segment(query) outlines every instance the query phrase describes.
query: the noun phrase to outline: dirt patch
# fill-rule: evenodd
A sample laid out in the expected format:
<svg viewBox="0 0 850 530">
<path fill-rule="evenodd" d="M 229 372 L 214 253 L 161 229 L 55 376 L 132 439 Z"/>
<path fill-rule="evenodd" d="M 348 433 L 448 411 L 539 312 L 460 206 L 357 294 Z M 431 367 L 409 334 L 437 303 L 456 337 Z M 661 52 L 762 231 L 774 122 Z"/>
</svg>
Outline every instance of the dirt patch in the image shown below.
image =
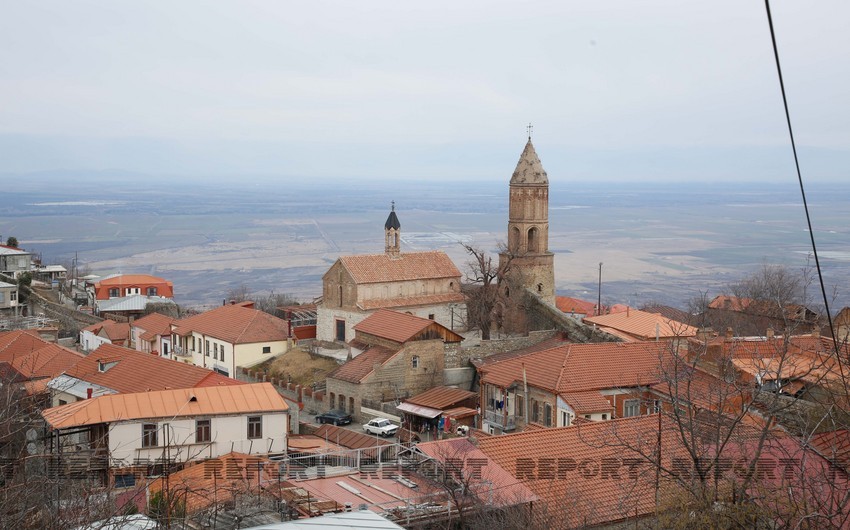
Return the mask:
<svg viewBox="0 0 850 530">
<path fill-rule="evenodd" d="M 285 382 L 290 380 L 294 383 L 305 386 L 315 382 L 324 381 L 327 374 L 339 366 L 336 361 L 323 357 L 314 356 L 296 347 L 271 362 L 267 368 L 270 376 L 278 378 Z"/>
</svg>

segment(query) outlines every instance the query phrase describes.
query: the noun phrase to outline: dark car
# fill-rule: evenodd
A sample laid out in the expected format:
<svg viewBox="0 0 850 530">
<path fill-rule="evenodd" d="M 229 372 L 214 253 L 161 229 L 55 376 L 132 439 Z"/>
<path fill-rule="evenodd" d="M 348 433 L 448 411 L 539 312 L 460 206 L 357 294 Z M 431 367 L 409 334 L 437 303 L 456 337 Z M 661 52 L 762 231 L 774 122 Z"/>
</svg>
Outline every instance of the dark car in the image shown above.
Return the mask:
<svg viewBox="0 0 850 530">
<path fill-rule="evenodd" d="M 352 423 L 352 416 L 344 411 L 340 410 L 332 410 L 316 416 L 316 421 L 321 424 L 330 423 L 334 425 L 344 425 Z"/>
</svg>

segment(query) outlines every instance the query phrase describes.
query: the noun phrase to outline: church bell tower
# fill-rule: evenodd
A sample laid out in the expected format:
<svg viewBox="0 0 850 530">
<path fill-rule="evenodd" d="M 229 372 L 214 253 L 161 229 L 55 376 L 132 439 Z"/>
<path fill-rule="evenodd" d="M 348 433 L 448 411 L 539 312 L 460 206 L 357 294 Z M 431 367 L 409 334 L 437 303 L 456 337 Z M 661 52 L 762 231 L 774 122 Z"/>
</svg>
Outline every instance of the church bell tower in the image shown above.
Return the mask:
<svg viewBox="0 0 850 530">
<path fill-rule="evenodd" d="M 529 290 L 544 300 L 554 304 L 555 300 L 554 271 L 554 255 L 548 250 L 548 198 L 549 186 L 547 173 L 543 168 L 532 143 L 529 126 L 529 134 L 527 142 L 510 181 L 507 251 L 500 254 L 500 265 L 504 267 L 510 262 L 508 274 L 508 288 Z"/>
<path fill-rule="evenodd" d="M 391 207 L 391 211 L 385 223 L 385 251 L 388 256 L 395 258 L 400 257 L 400 223 L 394 209 L 394 200 Z"/>
</svg>

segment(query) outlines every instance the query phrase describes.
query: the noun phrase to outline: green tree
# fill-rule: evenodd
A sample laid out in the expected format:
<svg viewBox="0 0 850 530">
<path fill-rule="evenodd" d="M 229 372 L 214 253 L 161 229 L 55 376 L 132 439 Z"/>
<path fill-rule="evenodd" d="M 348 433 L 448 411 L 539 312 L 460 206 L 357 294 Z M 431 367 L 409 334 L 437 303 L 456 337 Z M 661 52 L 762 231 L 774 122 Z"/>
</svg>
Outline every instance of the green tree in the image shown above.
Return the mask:
<svg viewBox="0 0 850 530">
<path fill-rule="evenodd" d="M 7 238 L 6 242 L 6 246 L 12 247 L 14 248 L 18 248 L 18 241 L 16 237 L 12 236 L 11 236 Z"/>
</svg>

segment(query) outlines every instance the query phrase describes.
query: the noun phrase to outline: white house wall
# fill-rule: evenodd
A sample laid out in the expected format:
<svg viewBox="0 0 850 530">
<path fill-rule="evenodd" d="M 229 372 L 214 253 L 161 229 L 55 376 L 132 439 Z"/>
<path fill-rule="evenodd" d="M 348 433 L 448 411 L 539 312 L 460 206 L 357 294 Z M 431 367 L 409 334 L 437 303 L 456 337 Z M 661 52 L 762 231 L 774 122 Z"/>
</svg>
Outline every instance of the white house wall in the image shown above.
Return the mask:
<svg viewBox="0 0 850 530">
<path fill-rule="evenodd" d="M 165 457 L 166 453 L 170 459 L 179 462 L 218 457 L 233 451 L 249 454 L 263 454 L 271 452 L 285 452 L 287 447 L 287 434 L 289 426 L 288 413 L 280 413 L 262 414 L 262 438 L 250 440 L 246 437 L 248 432 L 247 418 L 258 414 L 248 414 L 236 416 L 203 416 L 175 419 L 143 420 L 110 424 L 109 430 L 110 466 L 125 467 L 139 461 L 152 462 Z M 211 442 L 195 443 L 196 419 L 211 419 Z M 156 423 L 158 427 L 156 447 L 142 448 L 142 424 Z M 169 440 L 166 444 L 164 424 L 168 424 Z"/>
<path fill-rule="evenodd" d="M 84 351 L 89 352 L 93 351 L 103 344 L 111 344 L 111 341 L 107 338 L 98 336 L 90 331 L 84 331 L 86 330 L 80 332 L 80 343 Z"/>
<path fill-rule="evenodd" d="M 354 338 L 355 333 L 353 327 L 359 323 L 375 311 L 349 311 L 338 308 L 327 308 L 320 306 L 317 311 L 317 340 L 332 342 L 336 340 L 336 320 L 345 320 L 346 334 L 346 342 Z M 422 318 L 428 318 L 433 314 L 436 322 L 450 329 L 457 330 L 465 329 L 466 308 L 465 304 L 440 305 L 405 307 L 395 307 L 390 309 L 402 313 L 409 313 Z"/>
</svg>

